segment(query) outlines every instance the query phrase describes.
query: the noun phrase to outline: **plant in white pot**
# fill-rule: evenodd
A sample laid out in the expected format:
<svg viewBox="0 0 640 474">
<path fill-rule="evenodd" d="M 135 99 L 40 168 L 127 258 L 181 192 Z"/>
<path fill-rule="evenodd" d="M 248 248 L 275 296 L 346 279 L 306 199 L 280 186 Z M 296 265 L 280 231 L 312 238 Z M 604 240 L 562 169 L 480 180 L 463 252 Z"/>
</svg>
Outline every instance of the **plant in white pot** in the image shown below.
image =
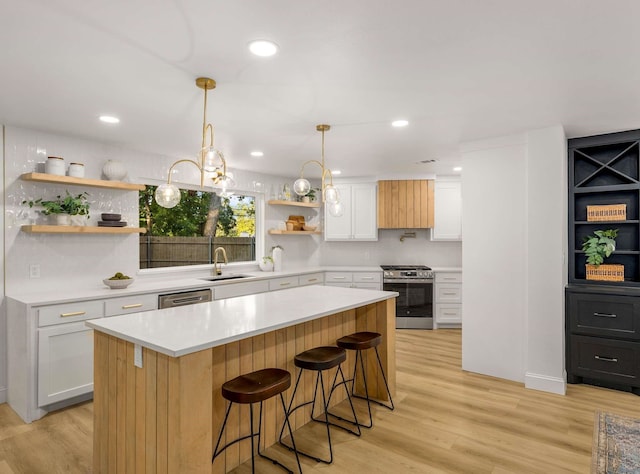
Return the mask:
<svg viewBox="0 0 640 474">
<path fill-rule="evenodd" d="M 274 264 L 273 259 L 271 256 L 264 256 L 259 263 L 259 266 L 262 271 L 268 272 L 273 271 Z"/>
<path fill-rule="evenodd" d="M 40 198 L 36 200 L 26 200 L 22 202 L 30 207 L 38 206 L 42 207 L 42 214 L 47 216 L 52 215 L 57 225 L 85 225 L 87 219 L 90 217 L 89 212 L 90 204 L 87 199 L 89 194 L 85 192 L 76 195 L 72 195 L 67 191 L 64 197 L 58 195 L 55 200 L 44 200 Z"/>
</svg>

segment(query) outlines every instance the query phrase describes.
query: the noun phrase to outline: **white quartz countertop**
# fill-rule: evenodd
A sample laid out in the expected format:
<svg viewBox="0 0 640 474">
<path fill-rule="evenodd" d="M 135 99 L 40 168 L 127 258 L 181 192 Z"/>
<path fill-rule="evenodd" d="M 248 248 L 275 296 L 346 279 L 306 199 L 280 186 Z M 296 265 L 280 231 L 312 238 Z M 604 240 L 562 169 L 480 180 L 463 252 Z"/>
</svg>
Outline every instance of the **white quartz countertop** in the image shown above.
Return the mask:
<svg viewBox="0 0 640 474">
<path fill-rule="evenodd" d="M 177 357 L 265 333 L 398 296 L 396 292 L 321 286 L 316 285 L 245 296 L 174 308 L 149 311 L 87 321 L 86 325 L 94 329 L 173 357 Z"/>
</svg>

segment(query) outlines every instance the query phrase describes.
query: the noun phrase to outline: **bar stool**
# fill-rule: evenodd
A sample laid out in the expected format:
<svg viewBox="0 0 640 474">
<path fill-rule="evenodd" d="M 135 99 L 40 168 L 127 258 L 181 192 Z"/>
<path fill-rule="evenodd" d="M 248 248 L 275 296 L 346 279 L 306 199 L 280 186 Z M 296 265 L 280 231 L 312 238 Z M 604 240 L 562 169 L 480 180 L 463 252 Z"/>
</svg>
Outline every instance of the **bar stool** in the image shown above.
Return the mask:
<svg viewBox="0 0 640 474">
<path fill-rule="evenodd" d="M 371 401 L 391 410 L 395 409 L 388 384 L 377 348 L 380 344 L 382 340 L 382 335 L 375 332 L 357 332 L 352 334 L 342 337 L 337 340 L 337 346 L 347 350 L 355 350 L 356 354 L 353 377 L 347 381 L 351 381 L 351 391 L 353 397 L 367 400 L 369 420 L 368 424 L 360 424 L 366 428 L 371 428 L 373 424 L 371 409 Z M 389 404 L 370 398 L 368 388 L 362 352 L 374 347 L 378 363 L 389 399 Z M 357 373 L 359 359 L 365 390 L 365 397 L 357 395 L 353 392 Z"/>
<path fill-rule="evenodd" d="M 294 363 L 299 369 L 293 393 L 291 397 L 288 412 L 289 416 L 301 407 L 312 404 L 311 419 L 326 425 L 329 454 L 329 459 L 324 459 L 299 450 L 299 454 L 326 464 L 332 463 L 333 455 L 330 426 L 335 426 L 357 436 L 361 435 L 360 428 L 349 392 L 346 386 L 346 381 L 340 364 L 346 360 L 346 350 L 333 346 L 324 346 L 315 348 L 302 352 L 294 357 Z M 328 410 L 332 394 L 338 385 L 344 385 L 353 416 L 353 420 L 345 420 L 357 426 L 355 431 L 329 421 L 330 414 Z M 315 385 L 313 399 L 292 407 L 302 374 L 304 370 L 316 371 Z M 337 367 L 329 397 L 326 397 L 323 371 Z M 322 407 L 324 411 L 324 419 L 319 419 L 314 416 L 318 391 L 319 387 L 322 394 Z M 282 441 L 284 428 L 283 424 L 280 434 L 279 441 L 285 447 L 293 449 Z M 343 381 L 337 383 L 339 373 Z"/>
<path fill-rule="evenodd" d="M 257 437 L 258 441 L 257 452 L 260 457 L 267 459 L 292 474 L 294 472 L 284 465 L 260 452 L 260 444 L 262 420 L 263 401 L 279 394 L 285 417 L 284 424 L 288 426 L 292 442 L 292 449 L 295 454 L 299 472 L 302 473 L 299 457 L 295 445 L 293 434 L 283 396 L 283 392 L 291 386 L 291 376 L 288 371 L 275 368 L 268 368 L 242 375 L 224 383 L 222 387 L 222 396 L 229 401 L 223 424 L 215 447 L 212 462 L 229 447 L 236 443 L 249 438 L 251 439 L 252 465 L 252 473 L 255 473 L 255 454 L 254 438 Z M 222 449 L 218 450 L 228 418 L 233 403 L 244 404 L 249 404 L 251 431 L 249 435 L 243 436 L 225 445 Z M 253 404 L 260 402 L 258 431 L 254 432 Z"/>
</svg>

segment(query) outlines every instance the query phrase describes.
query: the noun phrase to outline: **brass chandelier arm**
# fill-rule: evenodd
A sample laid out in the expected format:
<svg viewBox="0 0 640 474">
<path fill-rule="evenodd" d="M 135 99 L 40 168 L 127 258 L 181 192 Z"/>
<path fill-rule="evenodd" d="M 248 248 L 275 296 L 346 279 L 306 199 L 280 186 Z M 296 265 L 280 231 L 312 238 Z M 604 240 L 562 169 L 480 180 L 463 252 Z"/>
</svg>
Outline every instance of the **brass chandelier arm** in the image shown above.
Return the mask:
<svg viewBox="0 0 640 474">
<path fill-rule="evenodd" d="M 196 162 L 194 160 L 188 159 L 182 159 L 173 163 L 169 169 L 168 174 L 167 180 L 167 184 L 171 184 L 172 174 L 174 167 L 179 164 L 184 162 L 193 164 L 195 166 L 200 170 L 201 176 L 201 186 L 203 186 L 204 176 L 204 171 L 202 167 Z"/>
</svg>

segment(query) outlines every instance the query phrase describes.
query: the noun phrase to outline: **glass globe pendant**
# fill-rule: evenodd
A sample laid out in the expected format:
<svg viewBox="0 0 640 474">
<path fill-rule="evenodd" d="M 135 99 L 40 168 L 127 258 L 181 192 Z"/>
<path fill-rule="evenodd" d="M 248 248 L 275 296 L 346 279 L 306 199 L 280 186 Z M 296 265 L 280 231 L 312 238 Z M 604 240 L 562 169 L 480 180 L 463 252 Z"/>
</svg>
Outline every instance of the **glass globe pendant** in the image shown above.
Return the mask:
<svg viewBox="0 0 640 474">
<path fill-rule="evenodd" d="M 307 179 L 303 178 L 298 178 L 294 183 L 293 188 L 295 193 L 300 196 L 304 196 L 308 194 L 311 188 L 310 182 Z"/>
<path fill-rule="evenodd" d="M 178 187 L 170 183 L 165 183 L 157 187 L 155 194 L 155 199 L 158 204 L 159 205 L 164 208 L 172 208 L 176 206 L 180 201 L 181 196 L 180 191 Z"/>
<path fill-rule="evenodd" d="M 325 186 L 324 194 L 324 198 L 325 202 L 332 204 L 334 203 L 338 203 L 339 201 L 339 195 L 338 190 L 331 184 L 329 184 Z"/>
<path fill-rule="evenodd" d="M 327 203 L 327 209 L 330 215 L 334 217 L 341 217 L 345 211 L 341 202 L 335 202 L 333 203 Z"/>
</svg>

